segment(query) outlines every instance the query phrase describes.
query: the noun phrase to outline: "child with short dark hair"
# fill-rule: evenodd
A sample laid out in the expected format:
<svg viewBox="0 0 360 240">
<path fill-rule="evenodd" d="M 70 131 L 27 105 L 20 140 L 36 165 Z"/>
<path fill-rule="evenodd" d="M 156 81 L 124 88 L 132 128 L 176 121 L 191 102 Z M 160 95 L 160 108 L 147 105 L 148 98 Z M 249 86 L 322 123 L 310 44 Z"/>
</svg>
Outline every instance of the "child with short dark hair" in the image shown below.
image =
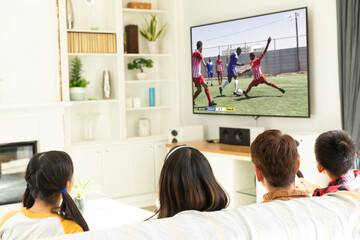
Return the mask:
<svg viewBox="0 0 360 240">
<path fill-rule="evenodd" d="M 28 164 L 25 176 L 26 183 L 26 189 L 23 198 L 23 204 L 24 208 L 22 210 L 9 212 L 4 217 L 0 225 L 0 239 L 15 239 L 19 240 L 26 239 L 35 239 L 55 236 L 57 235 L 70 234 L 89 230 L 88 226 L 70 195 L 73 184 L 73 175 L 74 169 L 72 161 L 70 157 L 67 153 L 60 151 L 50 151 L 36 154 L 32 157 Z"/>
<path fill-rule="evenodd" d="M 318 171 L 327 175 L 331 180 L 325 188 L 321 188 L 304 180 L 300 180 L 309 190 L 313 190 L 313 196 L 321 196 L 327 193 L 342 191 L 360 190 L 360 170 L 352 170 L 355 158 L 355 143 L 351 136 L 344 131 L 334 130 L 333 131 L 329 131 L 322 134 L 317 138 L 315 145 L 315 153 Z"/>
</svg>

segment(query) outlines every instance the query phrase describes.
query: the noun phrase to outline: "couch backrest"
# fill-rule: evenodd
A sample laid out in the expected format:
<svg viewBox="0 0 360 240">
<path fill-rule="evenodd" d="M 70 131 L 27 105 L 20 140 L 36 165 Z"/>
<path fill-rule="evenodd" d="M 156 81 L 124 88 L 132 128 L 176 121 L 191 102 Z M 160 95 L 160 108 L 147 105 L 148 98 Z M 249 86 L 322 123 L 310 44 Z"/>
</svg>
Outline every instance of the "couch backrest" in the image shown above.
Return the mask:
<svg viewBox="0 0 360 240">
<path fill-rule="evenodd" d="M 195 211 L 186 211 L 178 214 L 171 218 L 142 222 L 130 225 L 125 225 L 115 228 L 106 230 L 83 233 L 65 236 L 67 240 L 99 239 L 103 240 L 108 239 L 154 239 L 158 240 L 167 239 L 196 239 L 200 240 L 219 239 L 307 239 L 360 239 L 360 192 L 352 191 L 354 192 L 342 192 L 314 198 L 293 200 L 285 202 L 281 201 L 276 201 L 269 203 L 257 204 L 241 207 L 237 209 L 203 213 Z M 66 239 L 57 237 L 56 239 Z"/>
</svg>

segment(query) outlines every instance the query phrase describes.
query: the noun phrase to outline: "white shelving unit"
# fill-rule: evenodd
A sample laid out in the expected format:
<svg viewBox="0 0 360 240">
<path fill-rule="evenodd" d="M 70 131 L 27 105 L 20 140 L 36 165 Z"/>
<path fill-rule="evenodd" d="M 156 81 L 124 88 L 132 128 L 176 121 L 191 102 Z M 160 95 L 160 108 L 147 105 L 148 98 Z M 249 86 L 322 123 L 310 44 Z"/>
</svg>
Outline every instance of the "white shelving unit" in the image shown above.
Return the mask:
<svg viewBox="0 0 360 240">
<path fill-rule="evenodd" d="M 119 179 L 119 174 L 108 171 L 117 167 L 125 169 L 129 167 L 130 176 L 132 180 L 136 176 L 145 176 L 137 182 L 132 182 L 130 190 L 107 193 L 111 197 L 124 197 L 131 198 L 133 194 L 151 196 L 149 199 L 154 200 L 154 189 L 141 189 L 141 182 L 157 181 L 157 177 L 152 176 L 155 172 L 146 173 L 138 172 L 132 168 L 137 164 L 142 165 L 148 155 L 153 157 L 148 161 L 154 161 L 160 169 L 166 151 L 165 144 L 168 128 L 179 123 L 178 69 L 177 34 L 177 14 L 178 0 L 149 0 L 152 4 L 152 10 L 128 9 L 127 4 L 131 0 L 112 0 L 96 1 L 95 6 L 88 6 L 86 1 L 78 1 L 72 0 L 74 15 L 74 29 L 66 29 L 66 10 L 65 1 L 59 1 L 62 90 L 63 102 L 69 102 L 69 75 L 72 59 L 77 56 L 81 59 L 83 66 L 83 77 L 91 83 L 86 89 L 87 100 L 72 103 L 66 115 L 66 129 L 70 129 L 66 134 L 66 144 L 68 151 L 74 155 L 75 166 L 84 168 L 76 175 L 85 178 L 92 178 L 92 173 L 95 177 L 95 185 L 104 185 L 104 189 L 109 189 L 106 183 L 116 181 L 133 181 L 128 179 Z M 137 24 L 140 30 L 146 26 L 144 18 L 150 18 L 151 14 L 157 14 L 159 24 L 169 23 L 159 40 L 159 54 L 148 54 L 146 41 L 139 33 L 139 54 L 124 54 L 124 34 L 125 26 L 129 24 Z M 67 32 L 103 33 L 116 35 L 116 53 L 112 54 L 96 53 L 68 53 L 67 42 Z M 127 64 L 137 58 L 153 59 L 154 68 L 144 70 L 148 73 L 148 80 L 136 80 L 136 71 L 127 69 Z M 83 132 L 83 120 L 80 116 L 87 113 L 99 113 L 93 140 L 89 141 L 85 140 Z M 105 100 L 102 96 L 102 75 L 104 70 L 110 71 L 111 85 L 112 92 L 111 99 Z M 151 122 L 151 135 L 147 137 L 139 137 L 137 133 L 137 123 L 140 118 L 149 118 Z M 154 107 L 148 107 L 149 91 L 153 86 L 159 93 L 161 101 Z M 141 108 L 125 108 L 125 102 L 126 98 L 140 98 L 142 103 Z M 144 154 L 134 154 L 131 149 L 144 148 Z M 123 163 L 119 163 L 121 156 L 129 156 L 130 163 L 122 159 Z M 94 171 L 102 165 L 102 174 Z M 79 158 L 89 156 L 89 161 Z M 99 30 L 89 30 L 96 26 Z M 107 164 L 116 164 L 113 168 Z M 84 164 L 89 164 L 85 168 Z M 90 98 L 97 100 L 88 100 Z"/>
</svg>

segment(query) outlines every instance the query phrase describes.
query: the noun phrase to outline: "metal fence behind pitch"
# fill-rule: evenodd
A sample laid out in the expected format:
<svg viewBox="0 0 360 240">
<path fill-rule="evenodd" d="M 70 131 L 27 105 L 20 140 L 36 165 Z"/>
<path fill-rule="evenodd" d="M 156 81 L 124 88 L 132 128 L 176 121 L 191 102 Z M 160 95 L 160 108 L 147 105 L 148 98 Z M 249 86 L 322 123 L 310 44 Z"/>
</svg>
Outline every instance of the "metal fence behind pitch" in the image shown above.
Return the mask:
<svg viewBox="0 0 360 240">
<path fill-rule="evenodd" d="M 296 38 L 292 37 L 280 39 L 274 39 L 270 45 L 268 50 L 261 62 L 261 67 L 263 74 L 273 74 L 275 75 L 283 73 L 289 73 L 303 71 L 307 71 L 308 69 L 306 40 L 306 36 L 299 36 L 300 41 L 303 46 L 298 48 L 296 46 Z M 251 61 L 249 57 L 250 52 L 254 52 L 256 56 L 262 53 L 266 42 L 262 40 L 262 44 L 254 43 L 244 43 L 236 45 L 232 45 L 232 51 L 229 46 L 221 46 L 209 48 L 204 48 L 203 51 L 206 63 L 210 57 L 213 63 L 213 71 L 216 78 L 216 63 L 219 53 L 223 62 L 223 76 L 227 77 L 227 70 L 225 66 L 226 64 L 229 51 L 233 52 L 237 47 L 241 47 L 242 53 L 239 57 L 238 63 L 244 63 L 245 67 L 236 67 L 240 71 L 249 67 Z M 207 70 L 202 66 L 202 73 L 204 77 L 207 77 Z M 276 48 L 277 44 L 279 46 L 284 46 L 280 49 Z"/>
</svg>

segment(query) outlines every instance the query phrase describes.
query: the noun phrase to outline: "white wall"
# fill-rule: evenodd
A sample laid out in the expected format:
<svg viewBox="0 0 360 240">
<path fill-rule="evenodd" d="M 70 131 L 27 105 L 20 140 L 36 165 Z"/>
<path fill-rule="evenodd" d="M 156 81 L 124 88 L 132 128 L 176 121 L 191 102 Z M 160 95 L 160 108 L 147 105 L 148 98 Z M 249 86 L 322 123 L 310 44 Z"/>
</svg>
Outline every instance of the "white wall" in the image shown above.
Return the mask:
<svg viewBox="0 0 360 240">
<path fill-rule="evenodd" d="M 181 22 L 182 30 L 180 53 L 181 60 L 180 72 L 181 86 L 181 123 L 185 125 L 198 124 L 205 124 L 205 138 L 218 138 L 218 126 L 262 126 L 266 128 L 277 128 L 287 133 L 299 133 L 320 132 L 332 129 L 339 129 L 341 125 L 339 91 L 338 79 L 336 11 L 335 0 L 300 0 L 296 1 L 276 0 L 259 0 L 255 1 L 233 0 L 184 0 L 182 6 Z M 191 57 L 190 38 L 190 26 L 233 19 L 291 9 L 301 7 L 308 7 L 308 20 L 310 75 L 311 119 L 261 117 L 256 122 L 252 117 L 193 115 L 192 110 Z"/>
<path fill-rule="evenodd" d="M 58 43 L 57 36 L 56 5 L 56 0 L 0 0 L 0 7 L 0 79 L 4 80 L 0 87 L 0 104 L 34 103 L 55 102 L 59 99 Z"/>
</svg>

